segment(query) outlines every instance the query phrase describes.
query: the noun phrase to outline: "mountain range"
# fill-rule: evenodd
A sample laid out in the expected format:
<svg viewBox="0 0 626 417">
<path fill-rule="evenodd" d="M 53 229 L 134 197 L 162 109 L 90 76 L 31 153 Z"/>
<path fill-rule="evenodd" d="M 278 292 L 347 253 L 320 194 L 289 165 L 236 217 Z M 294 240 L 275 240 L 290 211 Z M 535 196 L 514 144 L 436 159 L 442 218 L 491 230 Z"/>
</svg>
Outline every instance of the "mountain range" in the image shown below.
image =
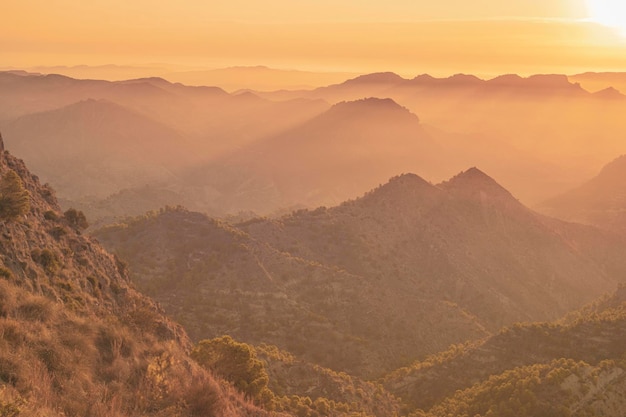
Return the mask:
<svg viewBox="0 0 626 417">
<path fill-rule="evenodd" d="M 626 403 L 624 252 L 626 241 L 609 214 L 618 209 L 623 157 L 608 165 L 595 180 L 571 194 L 566 207 L 595 211 L 594 222 L 608 230 L 557 220 L 528 209 L 504 187 L 475 167 L 435 184 L 409 173 L 421 167 L 444 178 L 449 169 L 479 156 L 487 160 L 513 145 L 487 138 L 488 152 L 476 150 L 477 135 L 441 131 L 392 98 L 371 98 L 327 104 L 313 97 L 276 103 L 250 93 L 232 95 L 218 89 L 186 87 L 155 78 L 112 83 L 16 73 L 0 74 L 0 96 L 17 100 L 14 107 L 1 100 L 0 113 L 11 146 L 20 147 L 58 183 L 65 177 L 65 205 L 82 202 L 115 222 L 92 233 L 117 255 L 110 255 L 95 238 L 86 235 L 87 220 L 80 210 L 59 208 L 52 186 L 44 184 L 0 145 L 0 415 L 227 416 L 477 416 L 621 416 Z M 620 107 L 614 94 L 591 95 L 556 76 L 530 78 L 500 77 L 501 93 L 490 92 L 494 107 L 507 93 L 535 104 L 546 99 L 607 105 L 607 119 Z M 221 220 L 180 207 L 169 207 L 134 217 L 118 217 L 170 202 L 202 209 L 259 207 L 266 211 L 291 204 L 312 206 L 323 200 L 328 205 L 267 218 L 244 212 Z M 468 75 L 440 82 L 455 93 L 486 83 Z M 515 153 L 507 172 L 527 173 L 534 154 Z M 392 73 L 359 78 L 354 84 L 385 85 L 403 81 Z M 110 188 L 90 200 L 80 193 L 99 190 L 88 181 L 101 177 Z M 293 110 L 276 125 L 268 121 L 286 109 Z M 360 192 L 372 189 L 361 197 L 345 200 L 344 194 Z M 388 175 L 397 175 L 379 187 L 375 185 Z"/>
<path fill-rule="evenodd" d="M 517 324 L 479 342 L 455 346 L 448 351 L 396 371 L 385 377 L 384 386 L 415 408 L 432 411 L 424 415 L 461 415 L 470 411 L 482 415 L 497 406 L 506 407 L 507 414 L 532 415 L 539 413 L 554 415 L 594 415 L 598 413 L 619 416 L 624 404 L 623 392 L 626 382 L 626 374 L 623 362 L 625 319 L 626 288 L 622 284 L 617 291 L 574 313 L 559 322 L 547 323 Z M 525 411 L 520 414 L 520 407 L 514 401 L 522 401 Z"/>
<path fill-rule="evenodd" d="M 399 176 L 362 197 L 334 207 L 299 211 L 276 219 L 256 218 L 233 226 L 183 209 L 163 210 L 94 232 L 103 244 L 129 263 L 133 278 L 140 289 L 155 299 L 197 339 L 227 334 L 250 344 L 268 343 L 326 367 L 364 377 L 379 376 L 415 358 L 441 351 L 451 344 L 481 339 L 516 321 L 551 321 L 616 287 L 625 269 L 623 237 L 583 226 L 561 222 L 530 211 L 487 175 L 474 167 L 436 186 L 411 173 Z"/>
<path fill-rule="evenodd" d="M 461 74 L 445 78 L 421 75 L 409 80 L 392 73 L 367 74 L 337 84 L 310 90 L 265 92 L 245 91 L 230 94 L 217 87 L 192 87 L 155 77 L 121 81 L 79 80 L 59 75 L 40 75 L 14 71 L 0 73 L 0 124 L 7 144 L 57 190 L 62 206 L 82 209 L 95 225 L 129 214 L 134 215 L 166 205 L 183 204 L 191 209 L 218 216 L 253 211 L 264 215 L 291 208 L 338 204 L 400 172 L 418 172 L 439 182 L 468 166 L 481 165 L 527 204 L 535 205 L 584 181 L 607 160 L 623 152 L 615 138 L 626 130 L 621 117 L 626 101 L 614 90 L 591 94 L 563 75 L 538 75 L 525 78 L 510 74 L 487 80 Z M 119 155 L 125 145 L 130 151 Z"/>
</svg>

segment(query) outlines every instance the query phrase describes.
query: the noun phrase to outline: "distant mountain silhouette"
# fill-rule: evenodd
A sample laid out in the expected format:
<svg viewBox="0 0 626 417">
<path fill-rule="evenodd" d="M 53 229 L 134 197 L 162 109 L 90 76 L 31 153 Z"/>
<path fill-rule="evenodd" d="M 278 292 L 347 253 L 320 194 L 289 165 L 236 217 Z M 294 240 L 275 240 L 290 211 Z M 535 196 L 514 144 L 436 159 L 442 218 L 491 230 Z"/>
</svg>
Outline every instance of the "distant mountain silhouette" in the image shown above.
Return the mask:
<svg viewBox="0 0 626 417">
<path fill-rule="evenodd" d="M 290 125 L 291 117 L 301 120 L 309 118 L 327 108 L 323 103 L 305 100 L 291 101 L 288 105 L 261 100 L 246 102 L 216 87 L 194 87 L 170 82 L 158 77 L 145 78 L 113 82 L 98 80 L 79 80 L 55 74 L 22 76 L 6 72 L 0 72 L 0 84 L 3 88 L 0 92 L 0 120 L 10 120 L 27 114 L 51 110 L 89 99 L 111 101 L 144 114 L 177 130 L 197 136 L 199 140 L 206 141 L 217 134 L 223 138 L 227 133 L 231 139 L 241 138 L 235 134 L 242 131 L 249 135 L 257 134 L 261 136 Z M 253 125 L 254 129 L 249 130 L 241 126 L 233 126 L 234 122 L 241 124 L 242 119 L 246 120 L 244 125 Z"/>
<path fill-rule="evenodd" d="M 43 180 L 52 184 L 64 198 L 79 199 L 84 196 L 105 197 L 123 188 L 158 182 L 169 182 L 175 169 L 195 159 L 189 143 L 183 134 L 137 112 L 108 101 L 85 100 L 60 109 L 24 116 L 6 125 L 4 132 L 7 145 L 15 154 L 24 159 L 39 172 Z"/>
<path fill-rule="evenodd" d="M 322 114 L 290 130 L 255 142 L 222 159 L 219 164 L 211 163 L 204 168 L 193 171 L 189 176 L 189 183 L 194 184 L 198 181 L 206 181 L 223 193 L 223 199 L 219 204 L 224 207 L 243 208 L 259 212 L 267 212 L 282 207 L 298 204 L 309 206 L 336 204 L 378 184 L 380 178 L 388 177 L 399 171 L 413 171 L 419 168 L 428 172 L 437 171 L 440 166 L 439 161 L 444 157 L 439 147 L 421 127 L 418 117 L 390 99 L 369 98 L 350 102 L 338 103 Z"/>
<path fill-rule="evenodd" d="M 588 72 L 569 76 L 568 77 L 571 81 L 579 83 L 586 89 L 593 92 L 600 91 L 611 87 L 614 88 L 622 93 L 626 93 L 626 72 Z"/>
<path fill-rule="evenodd" d="M 607 99 L 622 100 L 626 99 L 626 96 L 616 89 L 612 87 L 608 87 L 604 89 L 594 93 L 594 97 L 598 97 L 603 99 Z"/>
<path fill-rule="evenodd" d="M 156 77 L 114 82 L 76 79 L 55 75 L 20 75 L 4 72 L 0 74 L 0 120 L 3 126 L 22 116 L 59 109 L 87 99 L 107 100 L 139 113 L 183 135 L 190 147 L 194 163 L 186 167 L 190 173 L 164 185 L 152 182 L 147 185 L 177 192 L 191 188 L 201 199 L 192 203 L 193 209 L 205 204 L 211 212 L 250 210 L 266 213 L 286 207 L 336 204 L 376 185 L 380 180 L 400 172 L 419 172 L 438 181 L 467 166 L 479 165 L 494 175 L 526 204 L 534 204 L 584 180 L 593 164 L 615 149 L 615 137 L 626 131 L 626 123 L 621 115 L 626 111 L 626 101 L 608 97 L 618 97 L 615 92 L 591 94 L 561 75 L 538 75 L 527 77 L 508 75 L 484 81 L 472 75 L 457 74 L 443 79 L 424 75 L 407 80 L 394 73 L 368 74 L 337 84 L 308 91 L 261 93 L 251 91 L 229 94 L 216 87 L 189 87 Z M 296 144 L 318 142 L 305 138 L 315 136 L 314 129 L 327 138 L 329 157 L 320 149 L 307 153 L 303 163 L 290 151 Z M 392 100 L 419 118 L 420 133 L 410 126 L 417 124 L 399 115 L 408 113 L 388 107 L 389 123 L 383 120 L 384 105 L 373 105 L 373 99 L 366 100 L 359 109 L 355 103 L 373 97 Z M 300 141 L 285 141 L 285 151 L 274 151 L 280 140 L 291 135 L 301 136 Z M 344 169 L 336 172 L 341 180 L 334 183 L 329 180 L 332 166 L 343 163 Z M 340 105 L 321 118 L 322 113 L 345 101 L 352 114 L 341 112 Z M 393 172 L 387 168 L 394 151 L 399 163 Z M 371 153 L 356 148 L 356 138 L 373 149 Z M 312 169 L 322 173 L 328 167 L 329 173 L 312 179 Z M 293 172 L 304 171 L 301 183 L 296 182 Z M 314 158 L 324 159 L 328 164 L 311 164 Z M 385 150 L 379 146 L 380 142 L 390 142 Z M 372 145 L 367 137 L 376 138 L 377 145 Z M 373 168 L 371 177 L 363 164 Z M 264 172 L 260 166 L 274 164 Z M 409 135 L 419 140 L 403 141 Z M 338 122 L 344 116 L 353 121 Z M 136 188 L 132 183 L 124 189 Z M 285 164 L 283 174 L 278 168 Z"/>
<path fill-rule="evenodd" d="M 120 216 L 161 207 L 164 202 L 162 198 L 153 199 L 146 193 L 137 199 L 146 187 L 163 190 L 163 195 L 181 194 L 188 185 L 177 176 L 179 168 L 194 166 L 256 140 L 292 127 L 321 113 L 330 106 L 321 100 L 296 99 L 282 102 L 272 102 L 252 94 L 231 95 L 216 87 L 193 87 L 172 83 L 157 77 L 112 82 L 97 80 L 78 80 L 58 75 L 15 74 L 0 71 L 0 126 L 15 153 L 24 158 L 48 181 L 56 188 L 63 203 L 80 204 L 90 216 Z M 206 184 L 199 193 L 195 190 L 189 193 L 193 198 L 181 201 L 193 208 L 203 205 L 216 193 Z M 122 207 L 134 207 L 129 213 L 121 212 Z"/>
<path fill-rule="evenodd" d="M 584 184 L 561 195 L 545 201 L 538 206 L 539 210 L 551 215 L 573 221 L 594 225 L 608 229 L 626 231 L 626 155 L 622 155 L 601 169 L 599 174 Z"/>
<path fill-rule="evenodd" d="M 303 97 L 311 97 L 320 98 L 333 102 L 345 100 L 353 100 L 369 96 L 382 96 L 391 97 L 401 103 L 413 103 L 418 97 L 411 97 L 416 94 L 422 94 L 431 95 L 437 92 L 449 94 L 453 92 L 460 94 L 466 94 L 470 90 L 479 97 L 484 96 L 504 95 L 514 93 L 525 95 L 587 97 L 591 95 L 578 84 L 570 82 L 567 76 L 558 74 L 534 75 L 527 77 L 522 77 L 516 74 L 510 74 L 498 76 L 492 79 L 484 80 L 473 75 L 463 74 L 457 74 L 444 78 L 437 78 L 427 74 L 418 75 L 412 79 L 406 79 L 392 72 L 384 72 L 363 75 L 346 81 L 342 83 L 319 88 L 309 91 L 296 91 L 291 94 Z M 288 91 L 262 94 L 269 97 L 275 96 L 284 97 L 289 95 Z"/>
<path fill-rule="evenodd" d="M 626 124 L 621 116 L 626 110 L 626 101 L 620 100 L 615 92 L 591 93 L 564 75 L 554 74 L 542 74 L 523 77 L 515 74 L 503 75 L 485 81 L 472 75 L 458 74 L 443 79 L 424 74 L 407 80 L 393 73 L 376 73 L 358 77 L 338 84 L 307 91 L 266 93 L 260 96 L 271 99 L 284 99 L 298 97 L 322 99 L 332 103 L 357 100 L 367 97 L 388 97 L 418 116 L 425 127 L 433 127 L 446 134 L 466 135 L 468 141 L 458 140 L 454 146 L 455 162 L 448 164 L 451 173 L 463 167 L 479 164 L 494 174 L 524 202 L 534 204 L 584 179 L 585 168 L 614 150 L 614 137 L 626 132 Z"/>
<path fill-rule="evenodd" d="M 259 91 L 271 91 L 287 89 L 291 90 L 298 89 L 313 88 L 338 82 L 355 75 L 351 73 L 329 72 L 318 72 L 270 68 L 265 66 L 240 66 L 205 70 L 179 71 L 167 73 L 165 77 L 173 81 L 182 82 L 189 85 L 216 85 L 233 92 L 243 89 L 253 89 Z"/>
<path fill-rule="evenodd" d="M 528 92 L 526 93 L 540 92 L 544 94 L 549 92 L 554 93 L 577 95 L 588 95 L 588 92 L 581 88 L 581 86 L 570 82 L 566 75 L 556 74 L 547 75 L 541 74 L 535 75 L 525 78 L 515 74 L 510 74 L 497 77 L 493 79 L 486 81 L 487 85 L 497 86 L 506 89 L 519 89 L 520 93 Z"/>
</svg>

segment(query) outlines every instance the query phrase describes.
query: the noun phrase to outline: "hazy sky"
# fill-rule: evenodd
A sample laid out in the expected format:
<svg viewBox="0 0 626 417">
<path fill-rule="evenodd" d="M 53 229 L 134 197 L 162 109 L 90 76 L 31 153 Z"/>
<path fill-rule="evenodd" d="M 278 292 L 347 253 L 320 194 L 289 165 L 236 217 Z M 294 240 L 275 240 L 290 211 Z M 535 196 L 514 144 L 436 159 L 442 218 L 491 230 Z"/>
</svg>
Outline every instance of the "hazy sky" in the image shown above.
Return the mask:
<svg viewBox="0 0 626 417">
<path fill-rule="evenodd" d="M 595 3 L 611 8 L 611 1 L 559 0 L 384 0 L 234 0 L 224 1 L 182 0 L 89 0 L 22 0 L 3 3 L 3 20 L 0 26 L 0 66 L 131 64 L 138 65 L 155 62 L 211 67 L 238 65 L 265 65 L 289 68 L 364 71 L 391 70 L 406 74 L 471 72 L 485 74 L 509 72 L 571 72 L 581 70 L 626 70 L 626 38 L 600 25 L 587 22 L 589 5 Z"/>
</svg>

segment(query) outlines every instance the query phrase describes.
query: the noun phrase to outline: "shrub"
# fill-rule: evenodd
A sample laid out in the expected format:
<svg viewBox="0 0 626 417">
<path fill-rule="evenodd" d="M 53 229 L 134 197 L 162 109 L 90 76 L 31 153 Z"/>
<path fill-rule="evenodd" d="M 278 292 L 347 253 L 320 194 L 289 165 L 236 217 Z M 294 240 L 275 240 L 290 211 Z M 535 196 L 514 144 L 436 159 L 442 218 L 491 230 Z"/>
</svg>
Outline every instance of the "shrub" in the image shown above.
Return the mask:
<svg viewBox="0 0 626 417">
<path fill-rule="evenodd" d="M 0 356 L 0 382 L 4 384 L 9 384 L 14 386 L 17 384 L 19 377 L 19 369 L 18 365 L 15 361 L 8 357 L 4 356 Z"/>
<path fill-rule="evenodd" d="M 11 393 L 6 386 L 0 388 L 0 417 L 17 417 L 22 413 L 23 407 L 26 403 L 24 399 L 16 393 Z"/>
<path fill-rule="evenodd" d="M 272 402 L 273 396 L 267 387 L 269 379 L 263 363 L 257 358 L 254 348 L 244 343 L 237 342 L 228 335 L 213 339 L 200 341 L 194 348 L 191 354 L 192 358 L 202 366 L 229 381 L 249 398 L 261 405 Z"/>
<path fill-rule="evenodd" d="M 56 202 L 56 198 L 54 189 L 50 186 L 51 185 L 47 183 L 42 186 L 42 190 L 41 194 L 46 201 L 51 204 L 55 204 Z"/>
<path fill-rule="evenodd" d="M 69 208 L 64 214 L 64 218 L 71 226 L 77 230 L 83 230 L 89 227 L 86 217 L 82 211 L 77 210 L 73 208 Z"/>
<path fill-rule="evenodd" d="M 46 321 L 52 313 L 52 308 L 50 302 L 44 298 L 34 297 L 26 301 L 17 307 L 17 316 L 26 320 L 35 321 Z"/>
<path fill-rule="evenodd" d="M 59 219 L 59 218 L 58 214 L 55 211 L 49 210 L 44 213 L 44 219 L 49 220 L 55 221 Z"/>
<path fill-rule="evenodd" d="M 31 258 L 42 266 L 46 273 L 50 274 L 54 274 L 60 269 L 61 265 L 59 258 L 56 254 L 47 248 L 46 248 L 42 250 L 36 249 L 31 252 Z"/>
<path fill-rule="evenodd" d="M 58 240 L 63 236 L 67 235 L 67 231 L 65 227 L 61 226 L 55 226 L 49 231 L 50 235 L 54 237 L 57 241 Z"/>
<path fill-rule="evenodd" d="M 4 267 L 0 267 L 0 278 L 10 279 L 12 276 L 12 272 L 8 269 Z"/>
<path fill-rule="evenodd" d="M 30 208 L 30 198 L 28 193 L 23 186 L 22 180 L 16 172 L 10 169 L 0 180 L 0 218 L 11 220 L 27 213 Z"/>
</svg>

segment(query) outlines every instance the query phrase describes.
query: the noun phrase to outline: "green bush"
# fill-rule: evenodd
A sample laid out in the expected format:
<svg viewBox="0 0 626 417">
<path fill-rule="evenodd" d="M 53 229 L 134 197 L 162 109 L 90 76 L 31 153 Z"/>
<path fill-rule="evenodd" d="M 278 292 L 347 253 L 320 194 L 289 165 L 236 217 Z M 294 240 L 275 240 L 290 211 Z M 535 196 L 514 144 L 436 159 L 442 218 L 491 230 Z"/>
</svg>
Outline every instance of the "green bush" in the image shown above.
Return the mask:
<svg viewBox="0 0 626 417">
<path fill-rule="evenodd" d="M 0 267 L 0 276 L 1 278 L 10 279 L 12 276 L 12 272 L 8 269 L 4 267 Z"/>
<path fill-rule="evenodd" d="M 69 208 L 64 214 L 64 218 L 69 224 L 71 226 L 77 230 L 83 230 L 89 227 L 86 217 L 82 211 L 77 210 L 73 208 Z"/>
<path fill-rule="evenodd" d="M 27 213 L 30 208 L 30 198 L 28 193 L 24 187 L 21 179 L 15 171 L 9 169 L 0 179 L 0 218 L 10 220 L 17 218 Z"/>
<path fill-rule="evenodd" d="M 65 227 L 61 226 L 54 226 L 49 232 L 51 236 L 58 240 L 59 239 L 63 236 L 67 235 L 67 231 Z"/>
<path fill-rule="evenodd" d="M 229 381 L 237 388 L 258 404 L 263 405 L 271 403 L 274 397 L 268 387 L 269 378 L 263 363 L 256 356 L 256 352 L 252 346 L 233 340 L 229 335 L 213 339 L 200 341 L 194 348 L 191 354 L 192 358 L 202 366 Z"/>
<path fill-rule="evenodd" d="M 46 248 L 42 250 L 36 249 L 31 252 L 31 256 L 34 261 L 40 264 L 43 268 L 45 272 L 51 275 L 57 272 L 61 268 L 61 263 L 58 256 L 53 252 Z"/>
</svg>

